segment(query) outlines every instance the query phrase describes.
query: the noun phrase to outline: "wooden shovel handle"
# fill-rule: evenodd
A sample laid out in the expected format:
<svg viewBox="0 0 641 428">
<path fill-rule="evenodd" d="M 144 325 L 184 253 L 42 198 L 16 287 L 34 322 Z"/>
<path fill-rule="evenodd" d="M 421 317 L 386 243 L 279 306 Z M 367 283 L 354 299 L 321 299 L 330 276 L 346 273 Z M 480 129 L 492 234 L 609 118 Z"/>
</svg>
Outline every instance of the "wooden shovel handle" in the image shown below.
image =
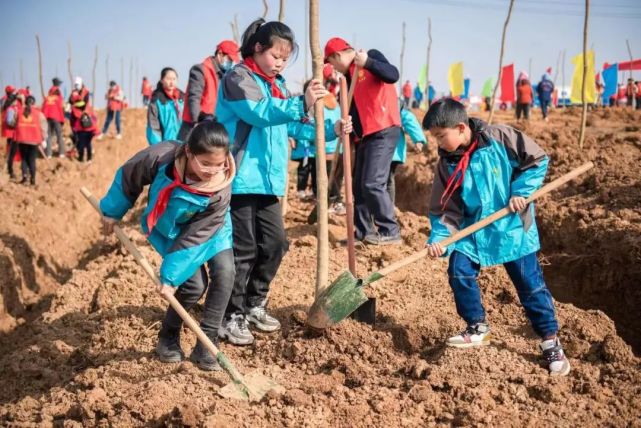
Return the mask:
<svg viewBox="0 0 641 428">
<path fill-rule="evenodd" d="M 346 213 L 347 244 L 348 258 L 348 265 L 351 273 L 356 276 L 355 238 L 354 235 L 354 208 L 352 188 L 351 144 L 349 135 L 342 135 L 343 147 L 344 147 L 343 158 L 343 162 L 345 189 Z M 349 116 L 349 104 L 347 90 L 346 78 L 341 76 L 340 83 L 340 95 L 339 93 L 341 114 L 342 118 L 345 119 Z M 353 90 L 355 80 L 354 78 L 350 90 Z"/>
<path fill-rule="evenodd" d="M 474 233 L 501 218 L 511 213 L 510 207 L 506 207 L 479 221 L 461 230 L 444 240 L 439 242 L 444 248 Z M 587 162 L 579 167 L 549 183 L 538 190 L 525 200 L 529 203 L 542 196 L 560 187 L 590 169 L 595 165 L 591 162 Z M 410 256 L 392 264 L 378 272 L 381 277 L 385 276 L 403 267 L 427 256 L 427 248 Z"/>
<path fill-rule="evenodd" d="M 188 327 L 195 333 L 198 338 L 215 357 L 220 360 L 219 355 L 220 351 L 202 330 L 193 318 L 188 313 L 173 295 L 162 295 L 168 301 L 171 306 L 179 315 Z M 121 242 L 134 257 L 139 264 L 156 285 L 162 284 L 148 260 L 143 256 L 135 245 L 119 226 L 115 224 L 114 231 Z M 239 383 L 246 387 L 247 386 L 241 373 L 223 356 L 228 364 L 220 364 L 229 374 L 235 382 Z M 102 215 L 98 200 L 94 197 L 88 189 L 83 186 L 80 190 L 83 195 L 98 212 Z"/>
</svg>

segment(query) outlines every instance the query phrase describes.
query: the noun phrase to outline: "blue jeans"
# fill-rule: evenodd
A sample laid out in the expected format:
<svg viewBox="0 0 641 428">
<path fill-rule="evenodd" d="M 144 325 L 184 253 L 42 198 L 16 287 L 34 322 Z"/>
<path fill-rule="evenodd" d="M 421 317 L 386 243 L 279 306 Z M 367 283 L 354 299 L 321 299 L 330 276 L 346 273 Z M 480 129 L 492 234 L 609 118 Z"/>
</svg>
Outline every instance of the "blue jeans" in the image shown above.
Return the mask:
<svg viewBox="0 0 641 428">
<path fill-rule="evenodd" d="M 116 111 L 111 110 L 107 108 L 107 113 L 105 122 L 102 131 L 104 135 L 107 131 L 111 122 L 114 118 L 115 116 L 115 122 L 117 133 L 119 134 L 121 133 L 120 116 L 121 112 L 120 110 Z"/>
<path fill-rule="evenodd" d="M 535 252 L 518 259 L 505 263 L 504 266 L 509 276 L 516 288 L 519 299 L 534 330 L 540 337 L 545 338 L 555 335 L 558 330 L 558 324 L 556 319 L 552 297 L 544 281 L 541 268 Z M 453 291 L 458 314 L 470 325 L 479 322 L 485 321 L 485 311 L 481 302 L 480 290 L 477 282 L 480 266 L 463 253 L 454 250 L 450 256 L 448 272 L 450 285 Z"/>
<path fill-rule="evenodd" d="M 540 103 L 542 112 L 543 118 L 546 118 L 548 115 L 548 110 L 551 100 L 547 99 L 540 99 Z"/>
</svg>

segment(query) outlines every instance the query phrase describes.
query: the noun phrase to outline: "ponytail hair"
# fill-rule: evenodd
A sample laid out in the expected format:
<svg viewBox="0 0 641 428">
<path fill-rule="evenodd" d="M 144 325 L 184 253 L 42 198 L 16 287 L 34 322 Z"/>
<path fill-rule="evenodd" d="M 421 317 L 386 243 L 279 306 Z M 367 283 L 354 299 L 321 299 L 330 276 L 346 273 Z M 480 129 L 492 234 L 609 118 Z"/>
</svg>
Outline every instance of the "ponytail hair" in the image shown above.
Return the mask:
<svg viewBox="0 0 641 428">
<path fill-rule="evenodd" d="M 193 155 L 197 155 L 206 153 L 210 153 L 218 149 L 223 149 L 227 155 L 230 150 L 230 143 L 229 136 L 224 126 L 220 123 L 214 120 L 205 120 L 200 122 L 191 130 L 187 136 L 185 143 L 181 145 L 176 153 L 176 158 L 185 155 L 185 149 L 188 148 Z"/>
<path fill-rule="evenodd" d="M 35 98 L 32 96 L 27 96 L 26 100 L 25 101 L 25 107 L 23 110 L 23 114 L 25 118 L 31 117 L 30 116 L 32 111 L 32 107 L 35 103 Z"/>
<path fill-rule="evenodd" d="M 296 56 L 298 52 L 298 48 L 293 31 L 286 25 L 278 21 L 266 22 L 263 18 L 259 18 L 251 23 L 244 32 L 242 36 L 242 44 L 240 50 L 241 55 L 243 59 L 251 57 L 255 52 L 255 47 L 256 43 L 260 44 L 264 50 L 271 48 L 278 39 L 284 40 L 289 42 L 291 46 L 293 55 Z"/>
</svg>

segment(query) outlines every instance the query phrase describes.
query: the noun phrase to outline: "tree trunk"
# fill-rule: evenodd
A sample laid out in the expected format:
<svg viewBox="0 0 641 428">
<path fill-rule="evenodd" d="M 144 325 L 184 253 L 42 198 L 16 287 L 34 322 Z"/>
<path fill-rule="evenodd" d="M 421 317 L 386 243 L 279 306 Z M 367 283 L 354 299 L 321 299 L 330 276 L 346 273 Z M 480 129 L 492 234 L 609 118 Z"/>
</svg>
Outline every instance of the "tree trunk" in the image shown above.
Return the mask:
<svg viewBox="0 0 641 428">
<path fill-rule="evenodd" d="M 317 252 L 316 295 L 317 297 L 328 284 L 328 260 L 329 256 L 328 229 L 328 182 L 326 166 L 326 153 L 324 123 L 323 99 L 318 99 L 315 104 L 316 150 L 317 198 L 317 211 L 318 215 L 317 228 L 317 239 L 318 243 Z M 322 82 L 323 59 L 321 53 L 319 31 L 319 0 L 310 0 L 309 18 L 310 40 L 310 46 L 312 58 L 313 77 Z"/>
<path fill-rule="evenodd" d="M 278 19 L 281 23 L 283 23 L 285 18 L 285 5 L 286 1 L 284 0 L 280 0 L 279 14 Z"/>
<path fill-rule="evenodd" d="M 264 19 L 266 19 L 268 13 L 269 7 L 267 0 L 263 0 L 264 11 L 262 17 Z"/>
<path fill-rule="evenodd" d="M 431 30 L 431 18 L 428 18 L 428 46 L 427 50 L 426 73 L 426 77 L 425 100 L 427 108 L 429 110 L 429 89 L 430 85 L 429 74 L 430 61 L 432 41 Z"/>
<path fill-rule="evenodd" d="M 39 81 L 42 98 L 44 101 L 45 97 L 45 92 L 42 71 L 42 56 L 40 40 L 38 35 L 36 34 L 35 36 L 37 45 L 38 57 L 38 65 Z"/>
<path fill-rule="evenodd" d="M 510 0 L 508 12 L 503 28 L 499 61 L 499 71 L 498 78 L 496 83 L 492 94 L 492 98 L 490 104 L 490 112 L 488 120 L 488 124 L 491 124 L 493 119 L 496 94 L 502 78 L 503 59 L 505 43 L 506 33 L 509 22 L 513 8 L 514 0 Z"/>
<path fill-rule="evenodd" d="M 67 64 L 69 79 L 70 85 L 73 85 L 74 79 L 73 81 L 72 62 L 72 53 L 71 44 L 69 40 L 67 44 L 68 46 L 68 55 Z"/>
<path fill-rule="evenodd" d="M 404 21 L 402 24 L 402 40 L 400 57 L 399 78 L 399 93 L 402 97 L 403 95 L 402 91 L 403 85 L 403 69 L 404 55 L 406 39 L 406 24 Z"/>
<path fill-rule="evenodd" d="M 588 29 L 589 7 L 589 0 L 585 0 L 585 15 L 584 20 L 583 43 L 583 71 L 581 91 L 582 107 L 582 111 L 581 126 L 579 138 L 579 148 L 583 150 L 583 146 L 585 138 L 585 132 L 587 116 L 587 103 L 585 98 L 586 94 L 585 91 L 587 72 L 587 45 Z"/>
<path fill-rule="evenodd" d="M 95 49 L 95 53 L 92 71 L 92 104 L 95 104 L 96 78 L 96 71 L 98 60 L 98 47 L 96 44 Z"/>
</svg>

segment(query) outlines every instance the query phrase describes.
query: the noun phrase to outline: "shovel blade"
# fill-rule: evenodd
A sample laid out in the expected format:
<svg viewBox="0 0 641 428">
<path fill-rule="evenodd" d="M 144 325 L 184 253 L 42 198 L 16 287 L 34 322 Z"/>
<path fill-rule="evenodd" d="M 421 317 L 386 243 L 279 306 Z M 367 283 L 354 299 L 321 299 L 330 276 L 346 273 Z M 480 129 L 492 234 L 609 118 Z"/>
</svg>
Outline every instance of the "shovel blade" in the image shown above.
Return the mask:
<svg viewBox="0 0 641 428">
<path fill-rule="evenodd" d="M 266 376 L 259 372 L 255 371 L 244 376 L 244 384 L 233 382 L 229 383 L 218 391 L 219 395 L 225 398 L 234 399 L 244 401 L 259 401 L 263 398 L 265 394 L 272 390 L 278 393 L 282 393 L 286 390 L 274 380 Z"/>
<path fill-rule="evenodd" d="M 308 324 L 312 327 L 318 329 L 324 329 L 336 324 L 344 319 L 348 316 L 369 299 L 363 291 L 362 283 L 348 271 L 344 271 L 341 275 L 320 294 L 315 301 L 308 312 Z"/>
</svg>

